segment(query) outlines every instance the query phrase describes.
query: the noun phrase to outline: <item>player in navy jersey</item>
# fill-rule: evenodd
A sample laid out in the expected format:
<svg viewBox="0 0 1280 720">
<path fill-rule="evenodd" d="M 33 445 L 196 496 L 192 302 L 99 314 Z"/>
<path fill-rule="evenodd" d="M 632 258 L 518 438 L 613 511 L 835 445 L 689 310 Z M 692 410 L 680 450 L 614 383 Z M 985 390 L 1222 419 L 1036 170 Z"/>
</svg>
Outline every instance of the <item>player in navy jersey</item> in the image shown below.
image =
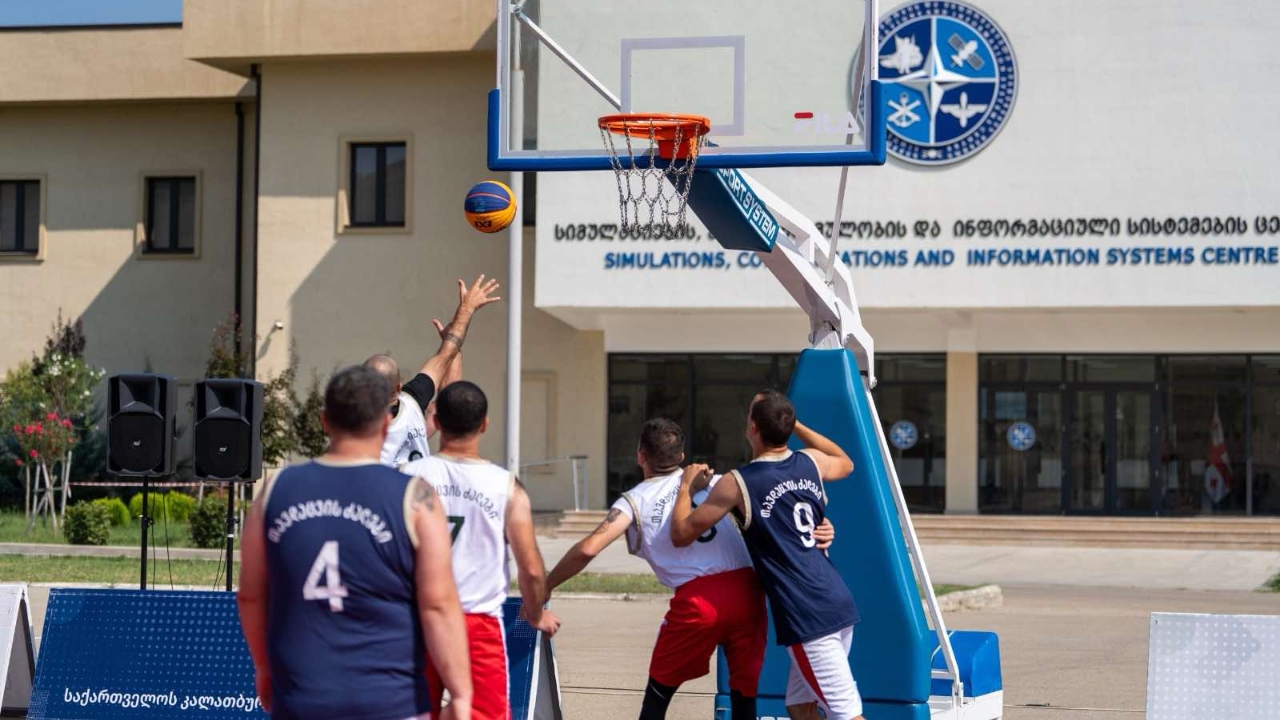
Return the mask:
<svg viewBox="0 0 1280 720">
<path fill-rule="evenodd" d="M 853 462 L 835 443 L 797 421 L 792 403 L 778 391 L 766 390 L 756 395 L 749 408 L 746 434 L 755 460 L 727 474 L 696 509 L 692 507 L 691 494 L 712 475 L 705 464 L 686 467 L 670 520 L 672 542 L 679 547 L 687 546 L 729 513 L 736 513 L 742 524 L 744 538 L 771 607 L 778 644 L 788 647 L 792 662 L 786 701 L 791 719 L 800 720 L 818 717 L 810 704 L 816 701 L 825 709 L 828 720 L 861 720 L 862 704 L 848 661 L 853 629 L 859 618 L 851 592 L 826 554 L 818 548 L 813 532 L 824 521 L 826 497 L 822 481 L 840 480 L 853 472 Z M 793 432 L 806 448 L 794 454 L 786 446 Z"/>
<path fill-rule="evenodd" d="M 245 523 L 239 596 L 241 622 L 255 668 L 257 690 L 263 706 L 276 720 L 430 720 L 430 695 L 425 677 L 428 653 L 453 701 L 437 720 L 469 720 L 473 694 L 464 621 L 452 572 L 448 523 L 431 484 L 378 463 L 390 416 L 387 411 L 390 388 L 377 371 L 355 366 L 337 372 L 326 386 L 322 419 L 330 444 L 324 457 L 283 469 L 256 499 Z"/>
</svg>

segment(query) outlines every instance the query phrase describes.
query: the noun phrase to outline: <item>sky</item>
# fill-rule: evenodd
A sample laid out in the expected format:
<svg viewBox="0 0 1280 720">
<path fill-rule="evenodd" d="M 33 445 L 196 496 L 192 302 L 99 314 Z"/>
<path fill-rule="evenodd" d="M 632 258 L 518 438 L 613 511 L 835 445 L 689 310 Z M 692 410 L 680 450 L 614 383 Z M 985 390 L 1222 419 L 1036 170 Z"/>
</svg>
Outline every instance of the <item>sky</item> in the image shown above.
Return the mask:
<svg viewBox="0 0 1280 720">
<path fill-rule="evenodd" d="M 82 26 L 180 23 L 182 18 L 182 0 L 0 0 L 0 28 L 59 26 Z"/>
</svg>

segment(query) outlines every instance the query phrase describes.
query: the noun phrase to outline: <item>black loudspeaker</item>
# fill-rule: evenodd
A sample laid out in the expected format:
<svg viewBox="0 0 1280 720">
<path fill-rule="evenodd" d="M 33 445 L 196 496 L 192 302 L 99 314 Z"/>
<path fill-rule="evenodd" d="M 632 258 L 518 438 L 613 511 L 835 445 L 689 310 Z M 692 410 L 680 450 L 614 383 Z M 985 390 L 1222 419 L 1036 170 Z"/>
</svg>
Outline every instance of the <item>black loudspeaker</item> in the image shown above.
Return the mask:
<svg viewBox="0 0 1280 720">
<path fill-rule="evenodd" d="M 172 474 L 175 468 L 174 440 L 175 432 L 175 413 L 177 402 L 177 384 L 171 376 L 151 374 L 121 374 L 108 379 L 108 472 L 126 476 L 160 476 Z"/>
<path fill-rule="evenodd" d="M 241 379 L 207 379 L 196 384 L 196 397 L 194 421 L 194 472 L 197 477 L 215 480 L 234 481 L 253 481 L 261 477 L 262 457 L 261 428 L 263 409 L 263 386 L 256 381 Z"/>
</svg>

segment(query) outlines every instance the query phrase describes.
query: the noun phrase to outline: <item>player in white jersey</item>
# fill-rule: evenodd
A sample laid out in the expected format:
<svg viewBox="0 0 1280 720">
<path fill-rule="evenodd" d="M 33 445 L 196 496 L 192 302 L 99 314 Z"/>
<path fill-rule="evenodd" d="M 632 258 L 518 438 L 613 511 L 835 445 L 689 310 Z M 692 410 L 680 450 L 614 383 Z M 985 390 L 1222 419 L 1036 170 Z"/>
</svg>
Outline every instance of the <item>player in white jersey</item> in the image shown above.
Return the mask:
<svg viewBox="0 0 1280 720">
<path fill-rule="evenodd" d="M 559 627 L 559 619 L 542 605 L 545 594 L 545 569 L 536 542 L 529 496 L 511 472 L 482 458 L 479 453 L 480 438 L 488 427 L 487 400 L 482 390 L 471 382 L 457 381 L 441 391 L 436 403 L 436 418 L 441 434 L 440 453 L 404 465 L 403 471 L 425 479 L 435 488 L 451 526 L 453 572 L 467 625 L 474 696 L 471 715 L 478 720 L 509 720 L 508 682 L 501 616 L 509 582 L 506 548 L 510 546 L 515 559 L 526 621 L 541 631 L 553 635 Z M 434 709 L 440 710 L 440 682 L 429 681 Z"/>
<path fill-rule="evenodd" d="M 756 696 L 767 638 L 765 599 L 752 567 L 752 561 L 734 520 L 727 518 L 705 532 L 691 547 L 678 548 L 672 543 L 667 523 L 681 484 L 685 437 L 680 425 L 663 417 L 647 421 L 641 433 L 635 459 L 647 479 L 625 493 L 613 506 L 599 527 L 567 552 L 547 578 L 549 591 L 579 573 L 608 545 L 625 534 L 629 551 L 647 560 L 661 583 L 676 590 L 654 646 L 640 720 L 662 720 L 679 685 L 707 674 L 717 645 L 724 647 L 729 669 L 733 720 L 756 720 Z M 814 531 L 825 548 L 835 535 L 829 522 Z"/>
<path fill-rule="evenodd" d="M 472 316 L 479 308 L 501 299 L 491 294 L 498 290 L 498 282 L 481 275 L 470 288 L 459 279 L 459 305 L 452 322 L 446 326 L 433 319 L 434 325 L 441 338 L 441 346 L 437 353 L 425 363 L 417 375 L 402 386 L 398 364 L 390 355 L 381 354 L 370 357 L 364 364 L 380 373 L 394 390 L 389 411 L 392 417 L 380 456 L 382 464 L 395 467 L 430 454 L 428 439 L 433 433 L 429 427 L 427 410 L 437 392 L 461 377 L 461 347 Z"/>
</svg>

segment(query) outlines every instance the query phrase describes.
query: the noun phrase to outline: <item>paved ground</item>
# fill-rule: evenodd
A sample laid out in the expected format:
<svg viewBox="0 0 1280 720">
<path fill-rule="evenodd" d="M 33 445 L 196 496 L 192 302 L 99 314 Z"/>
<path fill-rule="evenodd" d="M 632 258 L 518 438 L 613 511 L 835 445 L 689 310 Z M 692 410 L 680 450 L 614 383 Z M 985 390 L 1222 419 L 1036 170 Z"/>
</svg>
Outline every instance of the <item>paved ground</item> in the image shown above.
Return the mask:
<svg viewBox="0 0 1280 720">
<path fill-rule="evenodd" d="M 1280 614 L 1280 595 L 1257 593 L 1083 588 L 1060 586 L 1006 586 L 1004 608 L 949 614 L 948 625 L 958 629 L 984 629 L 1000 633 L 1008 720 L 1122 720 L 1142 718 L 1144 713 L 1149 613 L 1159 611 Z M 554 605 L 565 623 L 556 643 L 566 718 L 628 718 L 637 716 L 652 641 L 666 605 L 658 601 L 620 602 L 559 600 Z M 710 676 L 687 686 L 672 704 L 670 720 L 708 720 L 711 716 L 713 686 Z"/>
<path fill-rule="evenodd" d="M 1131 549 L 937 545 L 924 546 L 923 553 L 934 582 L 965 585 L 986 584 L 1031 584 L 1131 588 L 1221 590 L 1254 590 L 1280 571 L 1280 553 L 1259 551 Z M 641 560 L 628 554 L 623 543 L 615 542 L 588 567 L 591 572 L 648 573 L 647 565 Z M 552 566 L 577 539 L 573 538 L 540 538 L 539 542 L 548 566 Z"/>
</svg>

